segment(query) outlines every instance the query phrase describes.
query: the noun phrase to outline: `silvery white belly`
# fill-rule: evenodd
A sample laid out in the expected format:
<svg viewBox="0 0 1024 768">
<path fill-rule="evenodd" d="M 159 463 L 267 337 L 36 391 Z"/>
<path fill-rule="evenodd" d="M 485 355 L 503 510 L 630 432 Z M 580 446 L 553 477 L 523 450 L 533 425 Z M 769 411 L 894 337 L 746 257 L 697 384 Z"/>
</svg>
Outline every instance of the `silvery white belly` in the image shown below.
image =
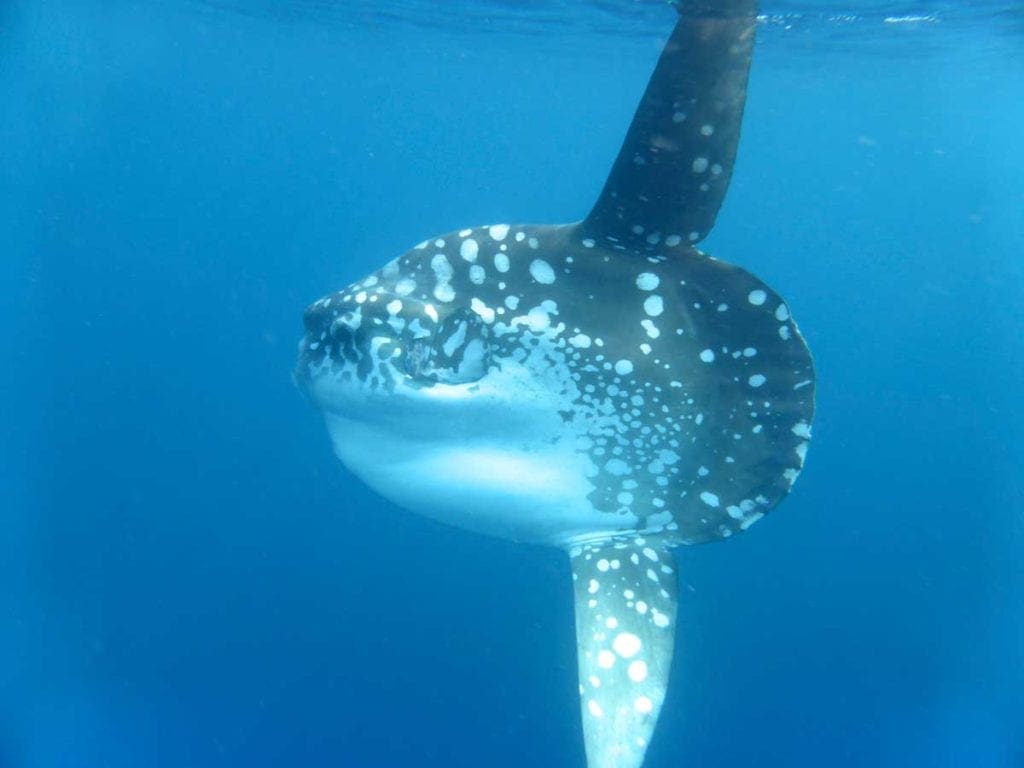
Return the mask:
<svg viewBox="0 0 1024 768">
<path fill-rule="evenodd" d="M 324 418 L 338 458 L 354 473 L 383 496 L 409 510 L 457 527 L 515 541 L 563 545 L 609 527 L 609 515 L 597 512 L 587 498 L 593 487 L 587 478 L 590 467 L 587 458 L 573 449 L 574 438 L 566 436 L 542 448 L 527 446 L 532 450 L 520 450 L 513 444 L 470 439 L 425 442 L 327 412 Z"/>
</svg>

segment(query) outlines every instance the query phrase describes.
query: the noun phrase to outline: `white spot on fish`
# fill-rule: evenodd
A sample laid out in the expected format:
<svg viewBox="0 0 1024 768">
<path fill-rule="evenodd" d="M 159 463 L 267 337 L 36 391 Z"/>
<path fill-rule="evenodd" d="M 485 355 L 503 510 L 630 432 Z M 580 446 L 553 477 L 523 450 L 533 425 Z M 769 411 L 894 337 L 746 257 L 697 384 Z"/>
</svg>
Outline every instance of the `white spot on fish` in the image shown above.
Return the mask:
<svg viewBox="0 0 1024 768">
<path fill-rule="evenodd" d="M 662 297 L 656 294 L 647 297 L 644 302 L 644 309 L 647 314 L 655 317 L 661 315 L 664 310 L 664 305 Z"/>
<path fill-rule="evenodd" d="M 748 294 L 748 302 L 755 306 L 759 306 L 763 305 L 767 298 L 767 295 L 765 291 L 759 289 L 755 289 Z"/>
<path fill-rule="evenodd" d="M 624 658 L 631 658 L 641 651 L 642 643 L 639 637 L 634 634 L 627 632 L 622 632 L 617 635 L 612 644 L 614 651 Z"/>
<path fill-rule="evenodd" d="M 538 283 L 545 284 L 552 284 L 555 280 L 555 275 L 553 269 L 547 262 L 542 259 L 535 259 L 531 263 L 529 268 L 531 275 Z"/>
<path fill-rule="evenodd" d="M 627 671 L 630 679 L 636 683 L 640 683 L 647 679 L 648 673 L 647 663 L 642 660 L 637 660 L 630 663 Z"/>
<path fill-rule="evenodd" d="M 509 226 L 505 224 L 496 225 L 490 226 L 488 230 L 490 237 L 496 241 L 503 241 L 509 232 Z"/>
<path fill-rule="evenodd" d="M 716 508 L 720 506 L 720 501 L 717 495 L 708 491 L 704 491 L 699 495 L 702 502 L 711 507 Z"/>
<path fill-rule="evenodd" d="M 542 307 L 534 307 L 527 313 L 527 324 L 531 331 L 535 333 L 541 333 L 550 327 L 550 317 L 548 312 Z"/>
<path fill-rule="evenodd" d="M 709 349 L 704 349 L 700 354 L 700 358 L 703 362 L 708 363 L 712 363 L 715 359 L 715 354 L 713 350 Z"/>
<path fill-rule="evenodd" d="M 450 281 L 453 275 L 453 270 L 450 263 L 447 258 L 442 252 L 434 255 L 431 261 L 431 267 L 438 281 L 442 282 L 446 282 Z"/>
<path fill-rule="evenodd" d="M 495 317 L 495 311 L 487 306 L 483 301 L 475 297 L 471 299 L 471 309 L 487 323 L 489 324 L 494 322 Z"/>
<path fill-rule="evenodd" d="M 610 474 L 616 476 L 623 476 L 630 473 L 629 465 L 624 461 L 617 458 L 613 458 L 604 464 L 604 469 Z"/>
<path fill-rule="evenodd" d="M 475 261 L 478 255 L 479 247 L 475 239 L 470 238 L 463 241 L 460 247 L 460 254 L 463 259 L 470 262 Z"/>
<path fill-rule="evenodd" d="M 439 301 L 447 303 L 453 301 L 455 297 L 455 292 L 451 285 L 447 283 L 440 283 L 435 288 L 433 292 L 434 295 Z"/>
<path fill-rule="evenodd" d="M 634 368 L 633 364 L 628 360 L 623 359 L 616 362 L 614 368 L 616 373 L 622 376 L 628 375 L 633 372 Z"/>
<path fill-rule="evenodd" d="M 764 517 L 764 513 L 760 512 L 756 512 L 748 517 L 744 521 L 740 523 L 740 527 L 743 531 L 747 529 L 752 525 Z"/>
<path fill-rule="evenodd" d="M 660 282 L 658 276 L 652 273 L 646 272 L 639 275 L 636 280 L 636 284 L 639 289 L 645 291 L 650 291 L 656 289 Z"/>
<path fill-rule="evenodd" d="M 454 333 L 443 343 L 442 348 L 446 356 L 452 356 L 455 352 L 465 341 L 467 330 L 467 324 L 463 320 L 458 326 Z"/>
</svg>

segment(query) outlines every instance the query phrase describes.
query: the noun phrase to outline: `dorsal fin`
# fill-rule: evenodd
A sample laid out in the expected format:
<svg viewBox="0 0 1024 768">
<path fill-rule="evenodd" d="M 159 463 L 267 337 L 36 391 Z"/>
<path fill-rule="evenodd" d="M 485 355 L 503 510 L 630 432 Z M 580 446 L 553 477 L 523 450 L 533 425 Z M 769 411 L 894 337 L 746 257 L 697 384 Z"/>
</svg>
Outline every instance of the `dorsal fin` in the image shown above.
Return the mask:
<svg viewBox="0 0 1024 768">
<path fill-rule="evenodd" d="M 597 239 L 611 236 L 620 244 L 643 248 L 673 236 L 695 244 L 710 232 L 727 190 L 736 155 L 756 26 L 757 0 L 690 0 L 680 5 L 680 18 L 661 55 L 601 195 L 580 228 L 586 236 Z"/>
</svg>

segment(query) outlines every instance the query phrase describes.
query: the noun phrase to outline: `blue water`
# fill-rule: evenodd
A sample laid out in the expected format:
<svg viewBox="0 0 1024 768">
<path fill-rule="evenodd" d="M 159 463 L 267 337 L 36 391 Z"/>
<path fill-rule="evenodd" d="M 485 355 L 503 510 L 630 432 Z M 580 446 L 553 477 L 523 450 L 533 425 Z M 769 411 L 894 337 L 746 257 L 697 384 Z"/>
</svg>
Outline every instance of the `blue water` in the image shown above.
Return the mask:
<svg viewBox="0 0 1024 768">
<path fill-rule="evenodd" d="M 277 766 L 583 766 L 567 561 L 560 552 L 485 539 L 406 514 L 362 487 L 335 461 L 318 417 L 290 382 L 302 308 L 433 233 L 490 221 L 565 221 L 583 216 L 600 187 L 672 17 L 658 2 L 426 3 L 207 2 L 9 0 L 0 5 L 0 516 L 0 764 L 3 768 Z M 809 1 L 766 7 L 734 184 L 706 250 L 752 269 L 787 297 L 818 360 L 817 436 L 793 497 L 738 540 L 681 551 L 682 619 L 672 686 L 647 766 L 1014 767 L 1024 766 L 1024 423 L 1019 402 L 1024 376 L 1024 17 L 1016 3 L 919 2 L 841 6 Z"/>
</svg>

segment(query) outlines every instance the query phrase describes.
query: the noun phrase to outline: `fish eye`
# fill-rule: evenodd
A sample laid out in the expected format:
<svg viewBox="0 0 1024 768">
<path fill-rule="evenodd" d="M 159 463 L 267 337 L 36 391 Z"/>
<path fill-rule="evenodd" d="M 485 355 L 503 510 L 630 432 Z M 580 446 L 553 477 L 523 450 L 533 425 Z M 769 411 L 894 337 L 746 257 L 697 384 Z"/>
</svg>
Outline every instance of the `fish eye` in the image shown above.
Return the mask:
<svg viewBox="0 0 1024 768">
<path fill-rule="evenodd" d="M 422 384 L 463 384 L 480 380 L 487 374 L 491 360 L 488 327 L 474 312 L 458 309 L 443 320 L 434 334 L 428 337 L 415 339 L 408 343 L 403 358 L 406 375 L 411 379 Z"/>
</svg>

